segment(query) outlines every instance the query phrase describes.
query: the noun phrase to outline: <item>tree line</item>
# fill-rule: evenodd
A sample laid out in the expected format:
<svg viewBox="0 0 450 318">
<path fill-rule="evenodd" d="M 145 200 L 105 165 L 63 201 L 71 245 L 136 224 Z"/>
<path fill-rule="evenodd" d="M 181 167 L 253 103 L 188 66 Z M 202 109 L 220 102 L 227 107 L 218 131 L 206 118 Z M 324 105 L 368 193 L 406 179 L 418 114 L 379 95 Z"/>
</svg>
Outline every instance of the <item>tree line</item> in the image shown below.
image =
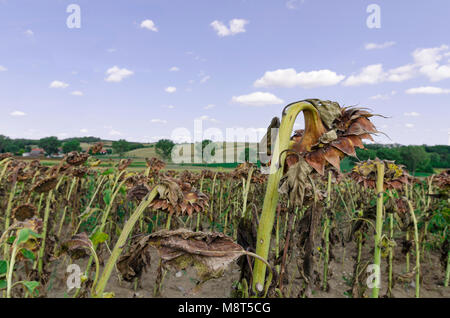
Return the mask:
<svg viewBox="0 0 450 318">
<path fill-rule="evenodd" d="M 378 144 L 366 144 L 364 149 L 356 149 L 357 158 L 347 159 L 346 165 L 350 167 L 357 161 L 378 158 L 384 160 L 392 160 L 399 164 L 405 165 L 410 172 L 414 173 L 419 172 L 428 173 L 432 173 L 435 168 L 450 168 L 450 146 L 443 145 L 429 146 L 425 145 L 417 146 L 405 146 L 397 144 L 384 145 Z M 92 143 L 102 141 L 100 138 L 91 136 L 89 137 L 69 138 L 60 140 L 56 137 L 48 137 L 36 140 L 30 139 L 12 139 L 6 136 L 0 135 L 0 153 L 10 152 L 16 155 L 21 155 L 25 152 L 29 152 L 31 148 L 37 146 L 43 149 L 48 154 L 53 154 L 58 153 L 60 148 L 64 154 L 73 151 L 81 151 L 80 143 Z M 122 157 L 126 152 L 145 147 L 142 143 L 130 142 L 122 139 L 117 141 L 113 141 L 111 146 L 112 152 Z M 161 139 L 154 145 L 157 154 L 166 160 L 170 160 L 170 156 L 175 143 L 168 139 Z M 213 141 L 204 139 L 197 147 L 201 148 L 200 152 Z M 245 153 L 241 154 L 244 160 L 250 156 L 250 149 L 245 149 Z"/>
</svg>

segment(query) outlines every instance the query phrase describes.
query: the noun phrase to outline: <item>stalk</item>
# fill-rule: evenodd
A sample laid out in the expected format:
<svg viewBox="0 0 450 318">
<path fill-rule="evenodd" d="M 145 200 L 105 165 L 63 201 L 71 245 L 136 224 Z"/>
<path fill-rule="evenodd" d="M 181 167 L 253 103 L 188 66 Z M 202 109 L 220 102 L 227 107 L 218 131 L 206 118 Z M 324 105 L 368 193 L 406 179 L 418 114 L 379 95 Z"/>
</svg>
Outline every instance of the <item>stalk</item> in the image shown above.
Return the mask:
<svg viewBox="0 0 450 318">
<path fill-rule="evenodd" d="M 324 261 L 323 280 L 323 290 L 326 291 L 327 289 L 328 264 L 329 260 L 329 244 L 330 224 L 330 220 L 328 216 L 329 211 L 330 207 L 331 197 L 331 177 L 332 175 L 330 170 L 328 174 L 327 197 L 327 213 L 325 213 L 325 251 Z"/>
<path fill-rule="evenodd" d="M 380 269 L 381 257 L 381 245 L 380 247 L 382 233 L 383 215 L 383 201 L 384 185 L 383 187 L 384 179 L 384 164 L 377 161 L 377 181 L 376 185 L 377 195 L 376 225 L 375 239 L 374 258 L 374 264 Z M 379 288 L 378 284 L 372 289 L 372 298 L 378 298 L 379 292 Z M 377 283 L 381 282 L 380 281 L 380 277 L 376 277 Z"/>
<path fill-rule="evenodd" d="M 446 272 L 445 277 L 444 286 L 447 287 L 449 286 L 450 274 L 450 252 L 448 252 L 447 261 Z"/>
<path fill-rule="evenodd" d="M 5 231 L 7 231 L 10 225 L 10 218 L 12 207 L 13 197 L 14 199 L 16 188 L 16 182 L 14 182 L 14 183 L 11 190 L 8 201 L 5 216 Z M 5 245 L 4 250 L 4 257 L 5 261 L 7 259 L 8 249 L 7 245 Z"/>
<path fill-rule="evenodd" d="M 393 248 L 390 248 L 389 253 L 388 259 L 389 263 L 388 274 L 388 294 L 390 298 L 392 293 L 393 277 Z M 393 211 L 390 215 L 389 222 L 389 234 L 390 240 L 393 240 L 394 234 L 394 213 Z"/>
<path fill-rule="evenodd" d="M 415 287 L 415 294 L 416 298 L 420 298 L 420 248 L 418 230 L 417 224 L 417 220 L 415 214 L 414 209 L 410 201 L 408 201 L 409 210 L 413 221 L 414 227 L 414 237 L 416 253 L 416 260 L 415 269 L 416 277 L 415 275 L 416 280 Z"/>
<path fill-rule="evenodd" d="M 139 218 L 148 206 L 154 199 L 158 194 L 157 187 L 155 187 L 150 193 L 146 199 L 142 201 L 125 225 L 106 265 L 104 269 L 97 285 L 95 289 L 94 297 L 102 297 L 103 293 L 112 271 L 126 243 L 128 237 L 132 231 L 135 224 Z"/>
<path fill-rule="evenodd" d="M 260 222 L 258 228 L 256 254 L 266 260 L 268 259 L 272 229 L 274 224 L 275 214 L 279 196 L 278 191 L 278 185 L 283 174 L 284 162 L 286 155 L 285 150 L 289 149 L 290 138 L 295 120 L 300 112 L 308 113 L 308 118 L 313 120 L 305 120 L 306 125 L 306 131 L 305 136 L 307 136 L 309 131 L 315 129 L 318 122 L 321 122 L 318 112 L 314 106 L 307 102 L 298 102 L 292 104 L 287 107 L 283 117 L 277 138 L 270 168 L 270 174 L 266 190 Z M 257 286 L 259 287 L 264 286 L 266 271 L 266 264 L 257 258 L 254 263 L 252 288 L 255 292 Z"/>
<path fill-rule="evenodd" d="M 17 244 L 14 244 L 10 262 L 8 267 L 7 284 L 7 298 L 11 298 L 11 290 L 13 285 L 12 282 L 12 276 L 14 268 L 17 251 L 18 247 Z"/>
<path fill-rule="evenodd" d="M 248 173 L 247 181 L 243 180 L 245 184 L 245 186 L 243 194 L 243 205 L 242 218 L 245 218 L 246 215 L 247 205 L 248 194 L 250 189 L 252 173 L 253 173 L 253 168 L 250 168 L 250 169 Z"/>
<path fill-rule="evenodd" d="M 41 245 L 38 256 L 38 269 L 39 277 L 42 273 L 43 267 L 43 260 L 45 249 L 45 245 L 47 233 L 48 222 L 50 211 L 50 205 L 52 198 L 53 190 L 52 190 L 47 194 L 46 206 L 44 214 L 43 227 L 42 236 L 42 240 Z"/>
</svg>

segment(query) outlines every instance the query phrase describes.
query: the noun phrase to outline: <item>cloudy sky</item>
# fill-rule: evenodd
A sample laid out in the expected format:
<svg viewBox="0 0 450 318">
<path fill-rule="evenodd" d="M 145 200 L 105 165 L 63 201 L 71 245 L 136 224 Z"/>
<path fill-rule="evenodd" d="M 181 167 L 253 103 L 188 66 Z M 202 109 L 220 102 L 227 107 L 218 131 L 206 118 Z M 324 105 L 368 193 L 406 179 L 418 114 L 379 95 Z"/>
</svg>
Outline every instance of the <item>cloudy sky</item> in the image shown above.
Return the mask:
<svg viewBox="0 0 450 318">
<path fill-rule="evenodd" d="M 273 116 L 279 116 L 285 104 L 307 98 L 331 99 L 345 105 L 364 106 L 391 118 L 375 120 L 377 127 L 392 139 L 381 136 L 376 141 L 409 144 L 448 144 L 450 128 L 450 38 L 449 1 L 365 0 L 107 0 L 0 0 L 0 133 L 13 137 L 37 138 L 54 135 L 61 138 L 92 135 L 110 139 L 122 138 L 144 142 L 174 136 L 175 129 L 183 127 L 194 134 L 194 119 L 201 119 L 204 128 L 217 127 L 225 136 L 226 128 L 240 127 L 254 129 L 265 128 Z M 367 20 L 375 11 L 366 12 L 372 2 L 380 5 L 380 28 L 368 28 Z M 76 25 L 76 10 L 71 3 L 80 7 L 80 28 L 68 28 Z"/>
</svg>

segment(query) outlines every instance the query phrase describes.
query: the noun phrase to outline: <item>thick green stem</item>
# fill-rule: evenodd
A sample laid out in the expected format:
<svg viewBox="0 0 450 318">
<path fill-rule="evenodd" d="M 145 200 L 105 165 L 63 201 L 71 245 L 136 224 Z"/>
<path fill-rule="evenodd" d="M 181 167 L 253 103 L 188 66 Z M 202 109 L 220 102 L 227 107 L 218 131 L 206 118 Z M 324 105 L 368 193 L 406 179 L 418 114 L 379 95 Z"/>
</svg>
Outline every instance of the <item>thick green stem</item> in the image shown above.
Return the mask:
<svg viewBox="0 0 450 318">
<path fill-rule="evenodd" d="M 8 268 L 7 283 L 7 298 L 11 298 L 11 290 L 13 285 L 12 282 L 12 276 L 14 268 L 16 256 L 18 251 L 18 246 L 15 242 L 13 249 L 11 257 Z"/>
<path fill-rule="evenodd" d="M 414 237 L 416 253 L 415 276 L 416 280 L 415 285 L 415 294 L 416 298 L 420 298 L 420 246 L 418 230 L 417 221 L 415 214 L 414 209 L 410 201 L 408 201 L 409 210 L 410 212 L 414 227 Z"/>
<path fill-rule="evenodd" d="M 269 252 L 271 235 L 274 224 L 275 214 L 279 196 L 278 191 L 279 182 L 283 174 L 284 160 L 286 155 L 285 150 L 289 149 L 290 138 L 296 118 L 301 111 L 310 112 L 315 120 L 320 120 L 318 113 L 315 107 L 307 102 L 297 102 L 289 106 L 283 115 L 272 158 L 269 177 L 264 200 L 262 212 L 258 228 L 257 239 L 256 254 L 267 260 Z M 266 272 L 266 265 L 261 261 L 256 258 L 253 271 L 253 281 L 252 290 L 261 289 L 264 284 Z"/>
<path fill-rule="evenodd" d="M 377 197 L 376 222 L 376 229 L 374 243 L 375 241 L 374 254 L 374 264 L 379 270 L 381 263 L 381 246 L 380 246 L 382 234 L 383 214 L 383 210 L 384 176 L 384 163 L 377 162 L 377 181 L 376 185 Z M 375 286 L 372 290 L 372 298 L 378 298 L 379 293 L 379 289 L 380 277 L 376 277 L 376 282 Z"/>
<path fill-rule="evenodd" d="M 102 297 L 103 293 L 112 271 L 125 245 L 129 235 L 132 231 L 135 224 L 139 219 L 139 218 L 148 206 L 158 194 L 157 187 L 155 187 L 150 193 L 145 200 L 142 201 L 125 225 L 106 265 L 104 269 L 97 285 L 95 289 L 95 297 Z"/>
</svg>

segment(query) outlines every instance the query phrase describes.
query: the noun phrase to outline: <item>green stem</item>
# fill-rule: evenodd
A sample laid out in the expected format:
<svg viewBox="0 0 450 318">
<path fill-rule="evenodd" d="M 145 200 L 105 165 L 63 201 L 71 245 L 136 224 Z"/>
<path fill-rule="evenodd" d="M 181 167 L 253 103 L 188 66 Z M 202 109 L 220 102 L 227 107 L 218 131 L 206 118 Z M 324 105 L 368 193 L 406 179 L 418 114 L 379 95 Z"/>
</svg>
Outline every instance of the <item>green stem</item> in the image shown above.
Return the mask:
<svg viewBox="0 0 450 318">
<path fill-rule="evenodd" d="M 42 236 L 42 240 L 41 245 L 38 256 L 38 269 L 39 277 L 42 273 L 43 267 L 43 261 L 45 249 L 46 238 L 47 234 L 48 222 L 50 211 L 50 205 L 52 197 L 52 190 L 47 194 L 46 206 L 44 214 L 43 227 Z"/>
<path fill-rule="evenodd" d="M 7 298 L 11 298 L 11 290 L 13 285 L 12 282 L 12 276 L 14 268 L 16 255 L 17 255 L 17 249 L 18 247 L 16 243 L 15 242 L 13 249 L 10 262 L 9 261 L 7 280 Z"/>
<path fill-rule="evenodd" d="M 377 197 L 376 222 L 375 242 L 374 253 L 374 265 L 376 265 L 378 269 L 380 269 L 381 257 L 381 246 L 380 246 L 382 234 L 383 216 L 383 210 L 384 176 L 384 163 L 380 162 L 376 162 L 377 170 L 377 181 L 376 185 Z M 379 293 L 379 289 L 380 277 L 376 278 L 378 284 L 372 289 L 372 298 L 378 298 Z"/>
<path fill-rule="evenodd" d="M 416 253 L 416 260 L 415 269 L 416 277 L 415 290 L 415 294 L 416 298 L 420 298 L 420 246 L 418 230 L 417 221 L 415 214 L 414 209 L 410 201 L 408 201 L 409 210 L 413 221 L 414 229 L 414 237 Z"/>
<path fill-rule="evenodd" d="M 284 164 L 284 160 L 286 156 L 285 150 L 289 148 L 291 134 L 293 129 L 294 123 L 298 115 L 302 111 L 306 111 L 310 112 L 315 120 L 320 120 L 318 112 L 314 106 L 307 102 L 297 102 L 289 106 L 283 116 L 281 124 L 275 145 L 270 168 L 270 175 L 268 181 L 263 207 L 257 234 L 257 239 L 256 254 L 267 260 L 269 252 L 271 235 L 274 223 L 276 208 L 279 196 L 278 191 L 279 182 L 283 174 Z M 254 264 L 252 289 L 255 291 L 257 286 L 263 286 L 266 274 L 266 264 L 260 260 L 256 259 Z"/>
<path fill-rule="evenodd" d="M 103 293 L 112 271 L 126 243 L 128 237 L 132 231 L 135 224 L 138 220 L 140 216 L 154 199 L 158 194 L 157 187 L 155 187 L 150 193 L 146 199 L 142 201 L 125 225 L 106 265 L 104 269 L 97 285 L 95 289 L 95 297 L 102 297 Z"/>
</svg>

